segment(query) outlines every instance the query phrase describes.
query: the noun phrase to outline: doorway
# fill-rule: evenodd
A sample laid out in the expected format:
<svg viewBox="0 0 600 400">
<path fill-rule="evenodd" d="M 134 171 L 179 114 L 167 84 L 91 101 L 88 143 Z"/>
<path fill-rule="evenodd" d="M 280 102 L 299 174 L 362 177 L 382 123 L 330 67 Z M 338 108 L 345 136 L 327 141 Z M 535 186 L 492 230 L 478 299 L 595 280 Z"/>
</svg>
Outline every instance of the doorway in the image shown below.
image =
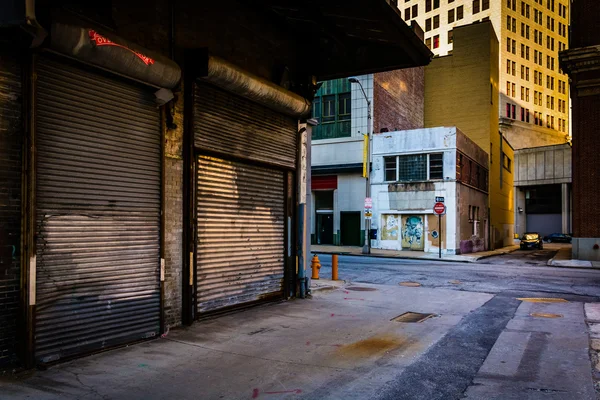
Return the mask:
<svg viewBox="0 0 600 400">
<path fill-rule="evenodd" d="M 317 244 L 322 245 L 333 245 L 333 213 L 317 213 Z"/>
<path fill-rule="evenodd" d="M 341 245 L 346 246 L 361 246 L 361 215 L 360 211 L 342 211 L 340 217 Z"/>
</svg>

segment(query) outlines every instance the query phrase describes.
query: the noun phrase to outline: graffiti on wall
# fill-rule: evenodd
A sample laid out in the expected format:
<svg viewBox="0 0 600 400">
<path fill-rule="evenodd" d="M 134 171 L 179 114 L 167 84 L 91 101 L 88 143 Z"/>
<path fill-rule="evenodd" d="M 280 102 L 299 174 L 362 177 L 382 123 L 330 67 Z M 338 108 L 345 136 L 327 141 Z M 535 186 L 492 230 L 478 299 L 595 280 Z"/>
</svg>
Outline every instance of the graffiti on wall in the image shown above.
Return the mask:
<svg viewBox="0 0 600 400">
<path fill-rule="evenodd" d="M 408 216 L 403 220 L 402 233 L 402 247 L 414 249 L 423 249 L 423 230 L 424 226 L 422 217 L 418 216 Z"/>
<path fill-rule="evenodd" d="M 398 215 L 388 214 L 384 214 L 382 224 L 382 235 L 381 240 L 398 240 L 399 234 L 398 236 L 399 228 Z"/>
</svg>

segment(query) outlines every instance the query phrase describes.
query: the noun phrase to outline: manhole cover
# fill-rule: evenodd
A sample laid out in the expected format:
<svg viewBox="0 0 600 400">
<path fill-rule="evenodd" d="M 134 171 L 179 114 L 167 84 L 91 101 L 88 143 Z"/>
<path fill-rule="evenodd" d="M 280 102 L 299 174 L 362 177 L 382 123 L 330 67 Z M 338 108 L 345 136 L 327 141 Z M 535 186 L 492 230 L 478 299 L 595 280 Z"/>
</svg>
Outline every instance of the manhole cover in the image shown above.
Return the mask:
<svg viewBox="0 0 600 400">
<path fill-rule="evenodd" d="M 524 302 L 541 303 L 559 303 L 568 302 L 567 300 L 560 298 L 518 298 L 516 299 Z"/>
<path fill-rule="evenodd" d="M 420 283 L 416 282 L 406 281 L 408 282 L 400 282 L 399 284 L 400 286 L 411 287 L 420 287 L 421 285 Z"/>
<path fill-rule="evenodd" d="M 356 286 L 358 287 L 347 287 L 344 289 L 351 291 L 374 291 L 378 290 L 376 288 L 364 287 L 360 287 Z"/>
<path fill-rule="evenodd" d="M 532 317 L 549 318 L 561 318 L 564 316 L 560 314 L 546 313 L 532 313 L 530 314 Z"/>
<path fill-rule="evenodd" d="M 406 323 L 419 323 L 424 321 L 430 318 L 438 316 L 435 314 L 431 314 L 412 312 L 406 312 L 396 317 L 391 319 L 391 321 Z"/>
</svg>

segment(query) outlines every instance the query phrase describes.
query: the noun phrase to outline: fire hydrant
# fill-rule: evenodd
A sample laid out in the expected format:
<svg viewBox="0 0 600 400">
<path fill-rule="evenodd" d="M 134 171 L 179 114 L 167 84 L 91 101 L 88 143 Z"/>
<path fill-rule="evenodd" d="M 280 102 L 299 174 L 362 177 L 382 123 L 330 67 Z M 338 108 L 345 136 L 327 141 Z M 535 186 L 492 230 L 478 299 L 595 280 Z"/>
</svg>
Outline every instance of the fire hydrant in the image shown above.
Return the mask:
<svg viewBox="0 0 600 400">
<path fill-rule="evenodd" d="M 314 255 L 311 262 L 312 274 L 311 279 L 315 279 L 318 280 L 319 278 L 319 270 L 321 267 L 321 265 L 317 255 Z"/>
</svg>

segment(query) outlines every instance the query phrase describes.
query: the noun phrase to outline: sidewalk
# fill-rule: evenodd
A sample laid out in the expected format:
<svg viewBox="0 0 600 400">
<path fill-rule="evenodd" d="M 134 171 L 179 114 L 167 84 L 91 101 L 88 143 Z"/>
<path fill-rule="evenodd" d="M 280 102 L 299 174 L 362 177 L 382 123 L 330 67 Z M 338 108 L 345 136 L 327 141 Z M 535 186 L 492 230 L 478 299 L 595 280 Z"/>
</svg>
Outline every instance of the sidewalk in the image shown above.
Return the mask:
<svg viewBox="0 0 600 400">
<path fill-rule="evenodd" d="M 437 253 L 427 253 L 420 251 L 400 251 L 376 249 L 372 248 L 370 256 L 374 257 L 408 259 L 416 259 L 442 261 L 457 262 L 469 262 L 473 263 L 488 257 L 510 253 L 519 249 L 518 245 L 511 246 L 489 251 L 457 255 L 448 255 L 442 254 L 441 259 Z M 365 256 L 362 252 L 362 247 L 348 246 L 318 245 L 311 245 L 310 253 L 315 254 L 334 254 L 360 256 Z"/>
<path fill-rule="evenodd" d="M 557 267 L 583 268 L 594 269 L 600 269 L 600 262 L 596 261 L 592 261 L 580 260 L 572 259 L 572 249 L 573 248 L 569 247 L 559 249 L 556 255 L 548 261 L 547 265 Z"/>
</svg>

